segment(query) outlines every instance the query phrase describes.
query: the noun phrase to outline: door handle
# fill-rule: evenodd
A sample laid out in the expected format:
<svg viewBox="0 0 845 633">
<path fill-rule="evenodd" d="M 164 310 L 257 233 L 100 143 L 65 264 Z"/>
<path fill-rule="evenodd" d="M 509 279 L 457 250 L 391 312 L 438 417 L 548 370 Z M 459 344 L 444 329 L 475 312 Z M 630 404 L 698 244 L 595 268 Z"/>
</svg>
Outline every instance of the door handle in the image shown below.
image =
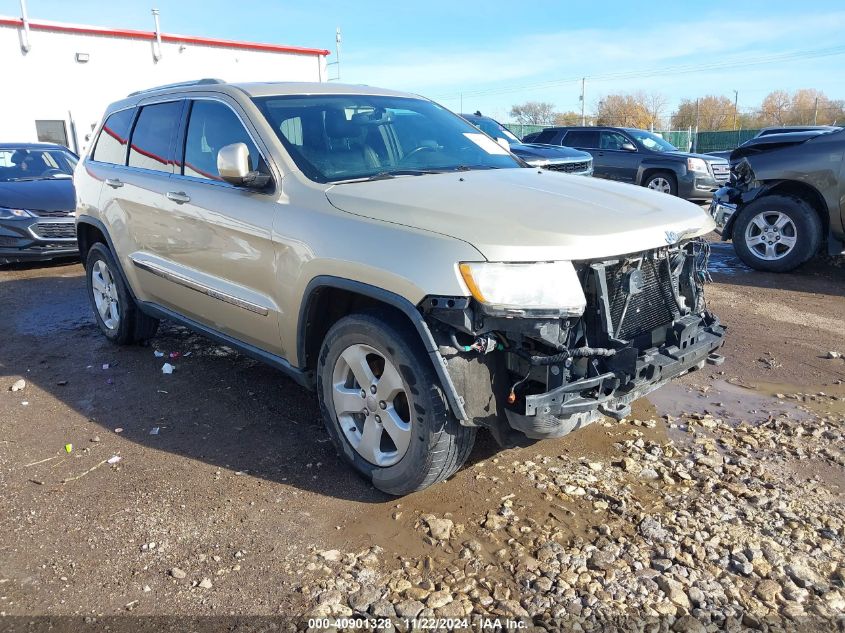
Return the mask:
<svg viewBox="0 0 845 633">
<path fill-rule="evenodd" d="M 105 184 L 115 189 L 122 187 L 124 183 L 118 179 L 106 179 Z"/>
<path fill-rule="evenodd" d="M 190 201 L 190 196 L 183 192 L 175 192 L 171 191 L 166 193 L 166 197 L 170 200 L 175 202 L 178 204 L 182 204 L 186 203 Z"/>
</svg>

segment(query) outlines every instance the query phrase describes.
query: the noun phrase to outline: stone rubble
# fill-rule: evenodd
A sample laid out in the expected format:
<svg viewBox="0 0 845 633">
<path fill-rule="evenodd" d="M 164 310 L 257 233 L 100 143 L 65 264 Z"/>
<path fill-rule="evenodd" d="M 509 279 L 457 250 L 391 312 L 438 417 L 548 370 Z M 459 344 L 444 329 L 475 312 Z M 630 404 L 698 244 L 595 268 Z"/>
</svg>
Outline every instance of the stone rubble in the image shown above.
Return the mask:
<svg viewBox="0 0 845 633">
<path fill-rule="evenodd" d="M 810 630 L 837 630 L 845 621 L 845 508 L 842 496 L 819 484 L 811 463 L 842 476 L 845 463 L 845 419 L 840 413 L 810 414 L 772 413 L 762 423 L 728 421 L 704 412 L 669 419 L 675 441 L 647 439 L 634 423 L 615 445 L 617 456 L 605 463 L 543 456 L 508 464 L 504 458 L 485 463 L 484 477 L 519 478 L 540 495 L 549 513 L 530 514 L 524 495 L 508 495 L 483 514 L 463 517 L 420 515 L 415 525 L 434 552 L 428 557 L 392 559 L 377 546 L 358 553 L 314 552 L 313 565 L 324 570 L 321 578 L 302 589 L 315 603 L 310 616 L 387 615 L 408 618 L 483 616 L 523 618 L 546 628 L 565 622 L 583 630 L 628 630 L 632 622 L 658 621 L 668 626 L 644 630 L 696 631 L 755 629 L 770 630 L 811 622 Z M 590 512 L 588 536 L 572 536 L 566 522 L 578 520 L 578 512 Z M 819 404 L 836 400 L 822 394 L 791 394 L 783 398 Z"/>
</svg>

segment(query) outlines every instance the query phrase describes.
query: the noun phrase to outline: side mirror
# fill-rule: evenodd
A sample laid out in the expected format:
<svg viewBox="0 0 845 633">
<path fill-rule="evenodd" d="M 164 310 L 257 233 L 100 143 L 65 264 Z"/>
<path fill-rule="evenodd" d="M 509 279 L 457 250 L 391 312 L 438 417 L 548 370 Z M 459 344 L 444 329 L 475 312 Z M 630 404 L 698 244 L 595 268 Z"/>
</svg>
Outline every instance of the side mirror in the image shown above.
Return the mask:
<svg viewBox="0 0 845 633">
<path fill-rule="evenodd" d="M 620 147 L 620 149 L 627 151 L 637 151 L 635 145 L 629 142 L 624 142 Z"/>
<path fill-rule="evenodd" d="M 245 143 L 239 142 L 225 146 L 219 150 L 217 158 L 217 166 L 220 177 L 226 182 L 234 185 L 255 188 L 262 188 L 269 182 L 270 177 L 257 171 L 250 170 L 249 151 Z"/>
<path fill-rule="evenodd" d="M 499 137 L 496 139 L 498 144 L 508 151 L 510 151 L 510 144 L 505 138 Z"/>
</svg>

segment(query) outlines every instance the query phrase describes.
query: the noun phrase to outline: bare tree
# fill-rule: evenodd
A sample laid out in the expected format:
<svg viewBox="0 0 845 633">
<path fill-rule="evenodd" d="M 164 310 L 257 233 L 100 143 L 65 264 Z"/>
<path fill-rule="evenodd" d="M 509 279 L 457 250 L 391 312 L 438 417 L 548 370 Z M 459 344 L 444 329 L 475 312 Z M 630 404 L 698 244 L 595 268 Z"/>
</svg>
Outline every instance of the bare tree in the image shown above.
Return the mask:
<svg viewBox="0 0 845 633">
<path fill-rule="evenodd" d="M 550 125 L 554 122 L 556 114 L 554 104 L 547 102 L 542 102 L 530 101 L 522 104 L 513 105 L 510 111 L 510 116 L 514 118 L 517 123 L 528 125 Z"/>
<path fill-rule="evenodd" d="M 761 118 L 766 125 L 784 125 L 788 123 L 792 106 L 792 99 L 787 91 L 783 90 L 777 90 L 768 94 L 763 100 L 761 107 Z"/>
<path fill-rule="evenodd" d="M 656 92 L 652 92 L 648 93 L 640 91 L 634 94 L 634 98 L 645 107 L 650 119 L 649 125 L 649 129 L 660 129 L 663 121 L 663 114 L 666 108 L 668 101 L 664 94 Z"/>
</svg>

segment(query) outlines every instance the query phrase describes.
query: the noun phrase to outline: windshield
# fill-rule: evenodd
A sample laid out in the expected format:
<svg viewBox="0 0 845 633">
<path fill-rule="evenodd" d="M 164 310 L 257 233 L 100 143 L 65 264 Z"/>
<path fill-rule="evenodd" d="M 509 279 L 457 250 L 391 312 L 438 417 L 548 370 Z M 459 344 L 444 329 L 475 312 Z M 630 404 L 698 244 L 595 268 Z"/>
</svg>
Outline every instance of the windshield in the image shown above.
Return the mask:
<svg viewBox="0 0 845 633">
<path fill-rule="evenodd" d="M 466 118 L 474 125 L 490 136 L 495 139 L 503 138 L 510 143 L 518 144 L 522 142 L 509 130 L 501 124 L 494 120 L 488 117 L 483 117 L 471 116 Z"/>
<path fill-rule="evenodd" d="M 635 141 L 642 146 L 649 150 L 659 152 L 675 152 L 679 150 L 671 144 L 659 136 L 655 134 L 642 130 L 627 130 L 630 135 L 634 137 Z"/>
<path fill-rule="evenodd" d="M 0 182 L 26 181 L 37 180 L 71 178 L 78 159 L 69 152 L 57 149 L 0 148 Z"/>
<path fill-rule="evenodd" d="M 323 183 L 396 177 L 474 169 L 517 168 L 521 165 L 503 148 L 458 116 L 427 100 L 401 97 L 361 95 L 299 95 L 255 98 L 256 103 L 301 171 L 312 180 Z"/>
</svg>

